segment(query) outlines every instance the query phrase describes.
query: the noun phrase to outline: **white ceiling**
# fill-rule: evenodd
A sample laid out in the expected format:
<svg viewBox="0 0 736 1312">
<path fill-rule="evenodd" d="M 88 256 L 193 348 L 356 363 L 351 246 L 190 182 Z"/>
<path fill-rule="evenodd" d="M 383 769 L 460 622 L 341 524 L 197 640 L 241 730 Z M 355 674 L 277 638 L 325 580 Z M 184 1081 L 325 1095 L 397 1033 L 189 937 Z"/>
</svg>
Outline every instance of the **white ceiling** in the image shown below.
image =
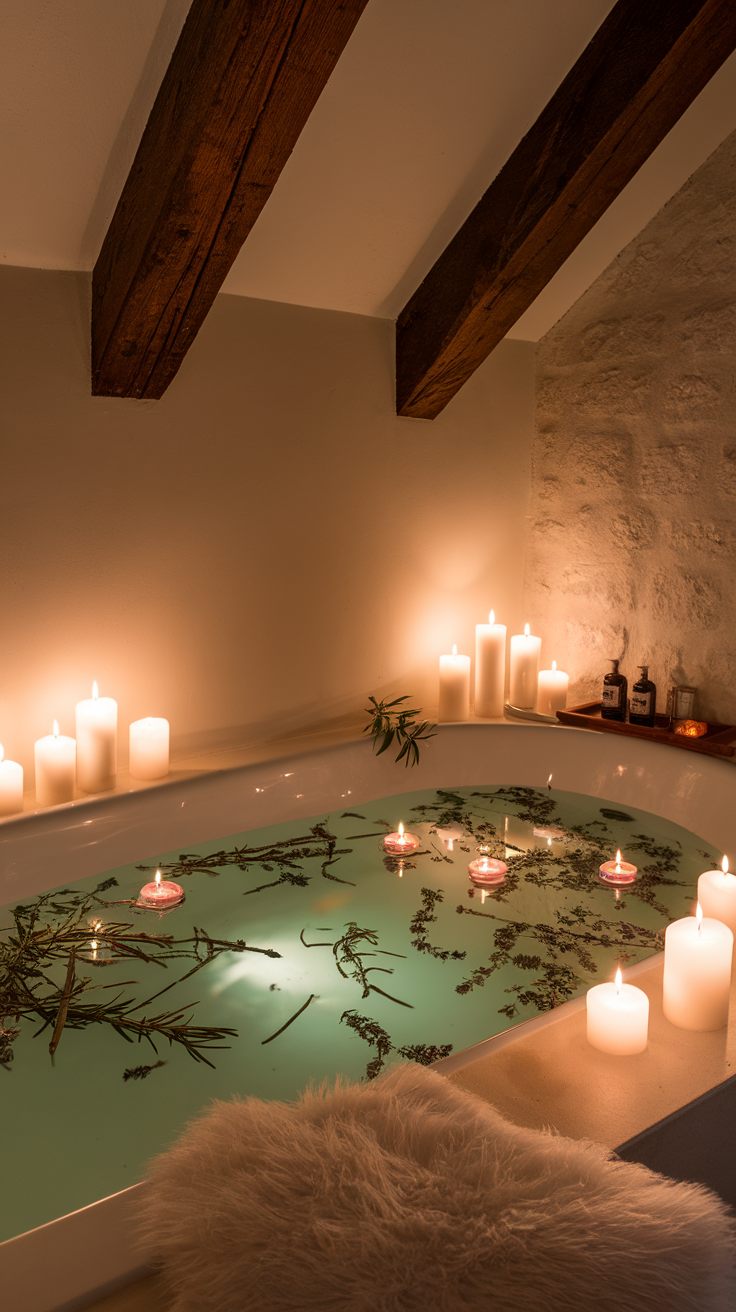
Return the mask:
<svg viewBox="0 0 736 1312">
<path fill-rule="evenodd" d="M 542 108 L 612 6 L 611 0 L 410 0 L 371 0 L 274 191 L 223 287 L 230 293 L 383 317 L 396 315 Z M 0 18 L 0 261 L 34 268 L 91 269 L 191 0 L 3 0 Z M 732 57 L 511 333 L 534 341 L 548 329 L 736 125 L 736 62 Z"/>
</svg>

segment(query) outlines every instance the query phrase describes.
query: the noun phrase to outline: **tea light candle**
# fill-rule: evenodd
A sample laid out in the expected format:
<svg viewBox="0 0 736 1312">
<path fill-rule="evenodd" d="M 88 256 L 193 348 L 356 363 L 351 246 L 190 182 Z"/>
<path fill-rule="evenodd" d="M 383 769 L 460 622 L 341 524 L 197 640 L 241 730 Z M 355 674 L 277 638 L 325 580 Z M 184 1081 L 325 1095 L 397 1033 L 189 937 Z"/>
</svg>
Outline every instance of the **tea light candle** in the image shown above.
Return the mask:
<svg viewBox="0 0 736 1312">
<path fill-rule="evenodd" d="M 557 669 L 556 661 L 552 661 L 552 670 L 543 670 L 539 672 L 536 708 L 537 712 L 553 716 L 558 709 L 566 709 L 569 681 L 568 674 Z"/>
<path fill-rule="evenodd" d="M 467 720 L 469 716 L 470 700 L 470 656 L 457 654 L 457 646 L 453 645 L 452 655 L 441 655 L 439 662 L 440 679 L 439 696 L 439 721 L 447 721 Z"/>
<path fill-rule="evenodd" d="M 695 917 L 686 917 L 668 925 L 665 934 L 665 952 L 663 982 L 663 1011 L 667 1019 L 680 1028 L 695 1031 L 708 1031 L 720 1029 L 727 1023 L 730 997 L 731 970 L 734 936 L 730 928 L 716 919 L 704 918 L 699 902 Z"/>
<path fill-rule="evenodd" d="M 129 770 L 132 777 L 143 780 L 152 780 L 165 777 L 169 772 L 169 748 L 170 726 L 167 719 L 149 717 L 129 724 L 129 741 L 130 747 Z"/>
<path fill-rule="evenodd" d="M 141 904 L 154 909 L 164 909 L 175 906 L 184 900 L 184 891 L 182 887 L 173 881 L 162 881 L 161 870 L 156 870 L 155 882 L 147 883 L 140 891 L 139 900 Z"/>
<path fill-rule="evenodd" d="M 620 967 L 616 972 L 615 983 L 606 983 L 592 987 L 586 994 L 587 1026 L 587 1038 L 589 1043 L 598 1050 L 615 1055 L 633 1055 L 643 1052 L 647 1048 L 648 1031 L 649 999 L 643 991 L 631 985 L 623 984 Z"/>
<path fill-rule="evenodd" d="M 22 812 L 23 808 L 23 769 L 21 765 L 15 762 L 4 759 L 4 749 L 0 744 L 0 816 L 4 816 Z"/>
<path fill-rule="evenodd" d="M 53 720 L 53 733 L 36 740 L 34 745 L 36 801 L 38 806 L 46 807 L 63 803 L 73 800 L 75 787 L 76 755 L 76 742 L 74 738 L 60 735 L 58 721 Z"/>
<path fill-rule="evenodd" d="M 108 697 L 99 698 L 96 681 L 93 685 L 91 699 L 83 700 L 76 705 L 77 770 L 77 785 L 82 790 L 91 793 L 105 791 L 115 787 L 117 767 L 117 701 Z"/>
<path fill-rule="evenodd" d="M 635 865 L 622 860 L 620 850 L 618 850 L 615 861 L 611 860 L 599 866 L 599 877 L 603 882 L 613 885 L 626 885 L 635 882 L 638 869 Z"/>
<path fill-rule="evenodd" d="M 403 823 L 399 822 L 398 831 L 387 835 L 383 840 L 383 847 L 386 852 L 395 856 L 404 856 L 412 854 L 420 845 L 420 839 L 415 835 L 404 831 Z"/>
<path fill-rule="evenodd" d="M 490 610 L 489 623 L 476 625 L 474 713 L 479 717 L 499 717 L 503 715 L 505 683 L 506 649 L 506 640 L 507 630 L 505 625 L 496 624 L 494 611 Z"/>
<path fill-rule="evenodd" d="M 519 709 L 534 709 L 537 697 L 541 639 L 530 634 L 530 626 L 526 623 L 523 635 L 515 635 L 511 637 L 510 658 L 510 676 L 509 703 Z"/>
<path fill-rule="evenodd" d="M 728 872 L 728 858 L 724 856 L 721 871 L 709 870 L 700 875 L 698 881 L 697 896 L 704 916 L 720 921 L 725 924 L 736 934 L 736 876 Z"/>
<path fill-rule="evenodd" d="M 488 886 L 502 883 L 505 879 L 507 872 L 507 865 L 499 859 L 483 855 L 468 864 L 468 874 L 475 883 Z"/>
</svg>

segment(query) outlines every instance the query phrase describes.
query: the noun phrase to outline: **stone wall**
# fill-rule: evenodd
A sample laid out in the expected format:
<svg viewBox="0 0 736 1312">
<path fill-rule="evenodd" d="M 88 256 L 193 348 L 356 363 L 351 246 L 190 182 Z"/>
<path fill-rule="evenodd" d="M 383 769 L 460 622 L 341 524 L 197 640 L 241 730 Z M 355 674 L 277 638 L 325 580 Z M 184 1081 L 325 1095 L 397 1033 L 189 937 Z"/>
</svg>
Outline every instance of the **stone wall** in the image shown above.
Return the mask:
<svg viewBox="0 0 736 1312">
<path fill-rule="evenodd" d="M 597 697 L 607 657 L 619 657 L 631 684 L 639 663 L 648 663 L 662 703 L 671 680 L 697 685 L 701 715 L 736 723 L 736 435 L 734 381 L 736 370 L 736 136 L 731 135 L 539 344 L 537 366 L 537 423 L 534 452 L 531 522 L 525 581 L 525 606 L 533 631 L 543 635 L 543 664 L 554 658 L 571 674 L 570 705 Z"/>
</svg>

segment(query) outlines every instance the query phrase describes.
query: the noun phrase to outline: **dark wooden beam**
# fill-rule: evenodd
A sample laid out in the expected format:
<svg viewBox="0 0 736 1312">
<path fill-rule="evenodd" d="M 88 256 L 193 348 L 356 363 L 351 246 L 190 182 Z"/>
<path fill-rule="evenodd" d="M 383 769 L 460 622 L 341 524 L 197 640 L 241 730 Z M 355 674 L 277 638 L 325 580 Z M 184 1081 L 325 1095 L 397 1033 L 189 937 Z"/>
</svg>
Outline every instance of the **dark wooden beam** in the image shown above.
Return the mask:
<svg viewBox="0 0 736 1312">
<path fill-rule="evenodd" d="M 240 249 L 267 200 L 368 0 L 194 0 L 152 111 L 93 273 L 92 344 L 92 393 L 133 398 L 160 398 L 179 368 Z"/>
<path fill-rule="evenodd" d="M 736 47 L 736 0 L 619 0 L 540 116 L 402 311 L 397 324 L 397 411 L 401 415 L 431 420 L 440 412 L 525 311 Z"/>
</svg>

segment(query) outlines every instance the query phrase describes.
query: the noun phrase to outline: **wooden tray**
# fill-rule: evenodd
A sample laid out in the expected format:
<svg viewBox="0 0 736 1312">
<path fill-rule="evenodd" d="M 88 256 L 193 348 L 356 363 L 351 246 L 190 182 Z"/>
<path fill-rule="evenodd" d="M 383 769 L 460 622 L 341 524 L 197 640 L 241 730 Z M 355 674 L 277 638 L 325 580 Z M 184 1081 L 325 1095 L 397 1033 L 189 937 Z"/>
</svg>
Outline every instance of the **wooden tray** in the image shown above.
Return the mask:
<svg viewBox="0 0 736 1312">
<path fill-rule="evenodd" d="M 736 726 L 708 722 L 707 733 L 699 738 L 691 738 L 668 731 L 669 717 L 657 713 L 653 728 L 603 718 L 601 714 L 601 702 L 592 702 L 575 707 L 557 711 L 557 717 L 562 724 L 605 732 L 615 733 L 666 744 L 692 751 L 725 757 L 733 757 L 736 749 L 730 743 L 736 736 Z"/>
</svg>

